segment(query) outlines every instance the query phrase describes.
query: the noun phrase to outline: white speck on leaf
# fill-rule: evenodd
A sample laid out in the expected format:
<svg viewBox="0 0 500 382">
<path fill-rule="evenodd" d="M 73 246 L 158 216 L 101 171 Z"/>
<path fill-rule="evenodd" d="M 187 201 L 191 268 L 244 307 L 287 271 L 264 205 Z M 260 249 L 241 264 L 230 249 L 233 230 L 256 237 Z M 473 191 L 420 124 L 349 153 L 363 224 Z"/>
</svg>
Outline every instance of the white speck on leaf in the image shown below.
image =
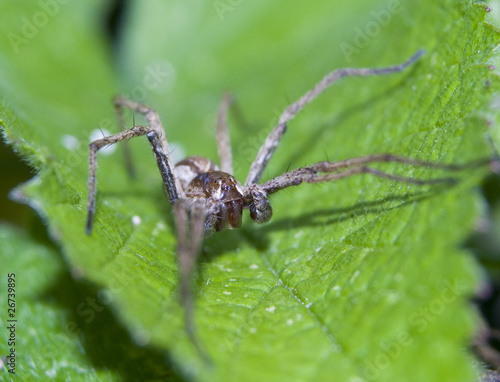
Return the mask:
<svg viewBox="0 0 500 382">
<path fill-rule="evenodd" d="M 158 232 L 161 231 L 165 230 L 166 226 L 165 225 L 163 222 L 159 221 L 156 225 L 152 233 L 152 235 L 156 236 L 160 233 Z"/>
<path fill-rule="evenodd" d="M 70 135 L 63 135 L 61 138 L 61 142 L 64 147 L 69 150 L 76 150 L 80 147 L 80 143 L 78 139 L 74 136 Z"/>
<path fill-rule="evenodd" d="M 225 268 L 223 264 L 218 264 L 219 269 L 222 271 L 228 272 L 232 272 L 232 269 L 230 268 Z"/>
</svg>

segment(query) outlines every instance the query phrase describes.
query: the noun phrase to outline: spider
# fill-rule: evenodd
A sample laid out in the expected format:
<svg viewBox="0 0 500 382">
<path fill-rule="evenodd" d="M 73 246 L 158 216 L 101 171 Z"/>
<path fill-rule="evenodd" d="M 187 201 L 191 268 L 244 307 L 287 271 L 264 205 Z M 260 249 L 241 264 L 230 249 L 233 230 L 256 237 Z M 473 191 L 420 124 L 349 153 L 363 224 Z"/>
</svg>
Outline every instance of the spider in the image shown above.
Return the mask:
<svg viewBox="0 0 500 382">
<path fill-rule="evenodd" d="M 148 106 L 120 97 L 115 98 L 114 103 L 120 122 L 124 108 L 144 115 L 148 126 L 136 126 L 90 143 L 88 215 L 86 228 L 87 234 L 91 233 L 95 210 L 97 153 L 100 148 L 134 137 L 145 135 L 150 142 L 170 203 L 173 208 L 177 229 L 177 249 L 180 279 L 179 284 L 181 301 L 184 308 L 186 330 L 193 344 L 197 343 L 194 330 L 193 315 L 194 304 L 189 282 L 204 236 L 227 228 L 231 229 L 241 227 L 243 210 L 249 210 L 251 218 L 258 224 L 270 221 L 273 212 L 268 197 L 281 190 L 304 183 L 316 183 L 327 182 L 365 173 L 379 177 L 418 185 L 451 182 L 453 178 L 444 178 L 424 180 L 393 175 L 367 166 L 376 162 L 392 162 L 452 170 L 459 170 L 462 166 L 426 162 L 390 154 L 376 154 L 348 159 L 336 162 L 322 161 L 306 167 L 299 168 L 275 177 L 262 184 L 258 183 L 267 165 L 287 128 L 287 124 L 306 105 L 312 101 L 333 83 L 344 77 L 381 75 L 400 72 L 415 62 L 425 53 L 421 49 L 401 64 L 384 68 L 347 68 L 335 70 L 327 75 L 299 99 L 287 107 L 280 117 L 277 126 L 270 132 L 252 164 L 247 177 L 243 185 L 232 176 L 232 158 L 227 121 L 227 115 L 231 100 L 229 94 L 224 97 L 218 112 L 216 134 L 220 167 L 210 160 L 200 156 L 191 156 L 174 165 L 171 161 L 164 130 L 158 114 Z"/>
</svg>

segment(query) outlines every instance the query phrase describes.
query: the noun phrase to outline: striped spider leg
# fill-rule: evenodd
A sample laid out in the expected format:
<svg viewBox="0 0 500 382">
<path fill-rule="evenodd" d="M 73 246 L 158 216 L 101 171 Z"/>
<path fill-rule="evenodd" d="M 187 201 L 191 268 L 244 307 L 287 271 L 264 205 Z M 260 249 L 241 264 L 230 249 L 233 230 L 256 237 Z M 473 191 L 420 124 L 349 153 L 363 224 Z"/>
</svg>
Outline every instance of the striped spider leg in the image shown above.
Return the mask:
<svg viewBox="0 0 500 382">
<path fill-rule="evenodd" d="M 191 156 L 175 164 L 171 162 L 164 130 L 157 113 L 147 106 L 119 97 L 114 102 L 120 116 L 121 109 L 126 108 L 145 116 L 148 126 L 136 126 L 111 136 L 96 140 L 90 144 L 89 198 L 88 203 L 87 234 L 91 233 L 95 211 L 97 152 L 100 148 L 134 137 L 145 135 L 149 139 L 168 197 L 173 209 L 177 230 L 177 251 L 179 271 L 179 289 L 187 334 L 200 355 L 207 359 L 195 335 L 193 295 L 190 282 L 204 236 L 227 228 L 232 229 L 241 226 L 243 210 L 248 209 L 253 220 L 259 224 L 271 220 L 272 209 L 267 196 L 283 189 L 303 183 L 313 183 L 328 182 L 364 173 L 401 182 L 417 184 L 431 184 L 454 181 L 450 178 L 423 180 L 393 175 L 370 167 L 373 162 L 392 162 L 452 170 L 458 170 L 465 167 L 425 162 L 390 154 L 376 154 L 335 162 L 323 161 L 307 167 L 299 168 L 278 176 L 262 184 L 258 183 L 267 165 L 286 130 L 287 123 L 306 105 L 313 100 L 332 84 L 344 77 L 381 75 L 400 72 L 418 60 L 425 51 L 420 50 L 402 64 L 379 69 L 365 68 L 336 70 L 327 75 L 300 99 L 286 108 L 280 117 L 277 126 L 270 132 L 252 164 L 244 186 L 231 175 L 233 167 L 227 121 L 227 113 L 231 102 L 229 94 L 223 98 L 218 114 L 216 138 L 221 169 L 209 159 L 198 156 Z"/>
</svg>

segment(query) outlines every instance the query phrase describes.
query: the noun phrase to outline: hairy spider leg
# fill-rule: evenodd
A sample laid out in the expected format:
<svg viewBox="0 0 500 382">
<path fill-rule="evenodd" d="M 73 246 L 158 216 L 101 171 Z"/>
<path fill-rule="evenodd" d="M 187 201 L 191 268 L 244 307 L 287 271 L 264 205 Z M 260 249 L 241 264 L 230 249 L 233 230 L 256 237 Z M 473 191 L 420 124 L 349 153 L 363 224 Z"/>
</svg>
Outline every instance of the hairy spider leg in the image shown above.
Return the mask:
<svg viewBox="0 0 500 382">
<path fill-rule="evenodd" d="M 452 183 L 457 182 L 455 178 L 418 179 L 394 175 L 366 166 L 371 163 L 394 162 L 422 167 L 427 167 L 452 171 L 457 171 L 487 164 L 492 161 L 489 159 L 480 160 L 460 165 L 439 163 L 422 161 L 403 157 L 391 154 L 373 154 L 355 158 L 348 159 L 336 162 L 323 161 L 306 167 L 299 168 L 278 176 L 258 186 L 268 194 L 271 194 L 288 187 L 299 185 L 304 182 L 309 183 L 316 183 L 332 181 L 352 176 L 358 174 L 368 173 L 378 177 L 394 180 L 400 182 L 410 183 L 420 185 L 443 183 Z"/>
<path fill-rule="evenodd" d="M 122 118 L 122 113 L 121 109 L 126 108 L 138 113 L 143 114 L 151 131 L 155 131 L 159 141 L 161 144 L 160 146 L 166 157 L 166 162 L 170 169 L 175 168 L 170 158 L 167 139 L 165 132 L 158 114 L 153 108 L 119 96 L 113 100 L 116 110 L 119 110 L 119 118 Z M 184 192 L 178 180 L 175 178 L 175 186 L 180 197 L 185 197 Z"/>
<path fill-rule="evenodd" d="M 381 75 L 400 72 L 420 58 L 425 52 L 423 49 L 418 51 L 404 63 L 389 67 L 376 69 L 372 68 L 345 68 L 335 70 L 327 75 L 309 91 L 293 104 L 289 105 L 281 115 L 277 125 L 266 138 L 250 168 L 247 178 L 244 184 L 246 186 L 258 183 L 267 165 L 286 130 L 287 122 L 294 118 L 303 107 L 312 101 L 327 88 L 331 85 L 344 77 Z"/>
<path fill-rule="evenodd" d="M 168 196 L 171 205 L 174 206 L 179 199 L 179 189 L 176 185 L 176 179 L 174 176 L 172 168 L 170 164 L 169 156 L 165 152 L 161 141 L 158 136 L 156 131 L 151 131 L 147 133 L 147 137 L 150 142 L 151 147 L 153 151 L 157 164 L 157 166 L 161 174 L 165 190 Z"/>
<path fill-rule="evenodd" d="M 123 146 L 125 162 L 125 166 L 128 173 L 131 178 L 134 179 L 136 178 L 136 171 L 135 166 L 133 160 L 131 151 L 127 141 L 123 141 Z M 113 99 L 113 103 L 118 123 L 122 131 L 127 129 L 124 118 L 124 107 Z M 135 126 L 135 119 L 134 117 L 133 125 Z"/>
<path fill-rule="evenodd" d="M 217 116 L 217 124 L 216 137 L 218 152 L 219 157 L 220 161 L 221 170 L 226 173 L 233 174 L 232 156 L 230 140 L 229 130 L 227 122 L 227 116 L 230 105 L 232 101 L 231 95 L 227 92 L 223 97 L 219 109 Z"/>
<path fill-rule="evenodd" d="M 170 165 L 170 161 L 162 141 L 158 137 L 157 130 L 144 126 L 135 126 L 130 129 L 121 132 L 92 142 L 89 146 L 89 173 L 88 184 L 89 192 L 87 208 L 88 213 L 87 217 L 86 232 L 88 235 L 92 232 L 93 219 L 95 211 L 96 185 L 97 151 L 103 147 L 128 139 L 139 136 L 146 135 L 150 141 L 153 152 L 157 160 L 158 167 L 162 176 L 169 199 L 172 205 L 176 202 L 179 197 L 178 189 L 175 182 Z"/>
<path fill-rule="evenodd" d="M 194 321 L 194 300 L 191 282 L 193 272 L 198 256 L 201 251 L 201 247 L 205 232 L 205 222 L 207 215 L 207 210 L 203 203 L 200 203 L 186 199 L 180 199 L 174 206 L 174 212 L 176 220 L 177 234 L 177 255 L 180 278 L 179 287 L 181 304 L 184 310 L 184 321 L 187 334 L 190 340 L 200 355 L 206 362 L 210 363 L 210 359 L 205 352 L 198 339 L 196 333 L 196 327 Z"/>
</svg>

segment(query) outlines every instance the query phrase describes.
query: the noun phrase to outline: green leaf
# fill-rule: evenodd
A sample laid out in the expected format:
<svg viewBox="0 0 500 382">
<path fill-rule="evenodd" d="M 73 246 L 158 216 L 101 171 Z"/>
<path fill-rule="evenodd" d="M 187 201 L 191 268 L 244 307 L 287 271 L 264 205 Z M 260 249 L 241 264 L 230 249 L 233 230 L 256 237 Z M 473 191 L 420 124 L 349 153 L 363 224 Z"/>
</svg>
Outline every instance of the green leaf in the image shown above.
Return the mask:
<svg viewBox="0 0 500 382">
<path fill-rule="evenodd" d="M 469 2 L 335 2 L 321 0 L 314 3 L 198 1 L 194 3 L 154 1 L 132 3 L 123 32 L 116 72 L 110 62 L 108 48 L 97 20 L 103 7 L 94 2 L 59 4 L 53 15 L 39 4 L 25 1 L 9 7 L 9 19 L 1 25 L 0 75 L 1 118 L 5 139 L 40 172 L 35 179 L 17 190 L 16 197 L 30 203 L 43 217 L 53 238 L 60 244 L 72 273 L 91 281 L 106 296 L 117 318 L 126 326 L 136 347 L 147 345 L 168 353 L 184 375 L 207 381 L 242 380 L 291 381 L 342 380 L 471 380 L 475 374 L 471 357 L 463 351 L 474 331 L 475 318 L 466 300 L 477 282 L 478 269 L 468 254 L 458 248 L 474 223 L 479 198 L 472 190 L 487 172 L 487 168 L 455 174 L 461 182 L 449 187 L 420 187 L 364 176 L 318 186 L 304 185 L 273 196 L 274 218 L 269 224 L 257 226 L 247 219 L 242 229 L 214 235 L 206 240 L 196 279 L 196 325 L 199 337 L 214 363 L 211 368 L 201 361 L 185 333 L 177 292 L 174 222 L 146 139 L 130 142 L 139 176 L 130 180 L 123 164 L 122 148 L 99 157 L 97 213 L 93 235 L 84 235 L 86 209 L 87 145 L 91 131 L 100 128 L 116 133 L 111 102 L 117 80 L 120 92 L 153 106 L 160 114 L 176 153 L 215 157 L 214 126 L 218 102 L 224 90 L 232 90 L 238 107 L 231 119 L 235 174 L 242 181 L 261 143 L 286 105 L 310 89 L 324 74 L 339 67 L 380 67 L 401 63 L 422 46 L 428 51 L 417 64 L 400 74 L 374 78 L 346 79 L 329 89 L 294 120 L 264 175 L 266 179 L 306 164 L 382 152 L 447 163 L 463 163 L 490 155 L 483 136 L 488 127 L 483 114 L 498 82 L 489 65 L 499 32 L 484 21 L 486 6 Z M 450 175 L 434 169 L 385 164 L 379 168 L 392 173 L 426 179 Z M 15 33 L 27 40 L 17 46 L 9 33 Z M 29 22 L 36 26 L 29 38 L 24 36 Z M 45 25 L 35 15 L 45 12 L 48 16 Z"/>
<path fill-rule="evenodd" d="M 0 292 L 0 305 L 5 308 L 0 321 L 6 333 L 3 337 L 9 340 L 0 342 L 0 355 L 9 357 L 4 362 L 9 362 L 8 368 L 14 373 L 6 374 L 2 380 L 94 380 L 107 381 L 118 380 L 125 375 L 142 375 L 150 379 L 168 370 L 161 353 L 151 349 L 145 351 L 134 348 L 124 328 L 115 321 L 108 307 L 96 304 L 97 296 L 103 296 L 93 286 L 84 281 L 74 282 L 58 251 L 45 239 L 28 234 L 3 223 L 0 227 L 1 250 L 0 261 L 4 264 Z M 7 311 L 8 303 L 13 305 L 12 310 Z"/>
</svg>

